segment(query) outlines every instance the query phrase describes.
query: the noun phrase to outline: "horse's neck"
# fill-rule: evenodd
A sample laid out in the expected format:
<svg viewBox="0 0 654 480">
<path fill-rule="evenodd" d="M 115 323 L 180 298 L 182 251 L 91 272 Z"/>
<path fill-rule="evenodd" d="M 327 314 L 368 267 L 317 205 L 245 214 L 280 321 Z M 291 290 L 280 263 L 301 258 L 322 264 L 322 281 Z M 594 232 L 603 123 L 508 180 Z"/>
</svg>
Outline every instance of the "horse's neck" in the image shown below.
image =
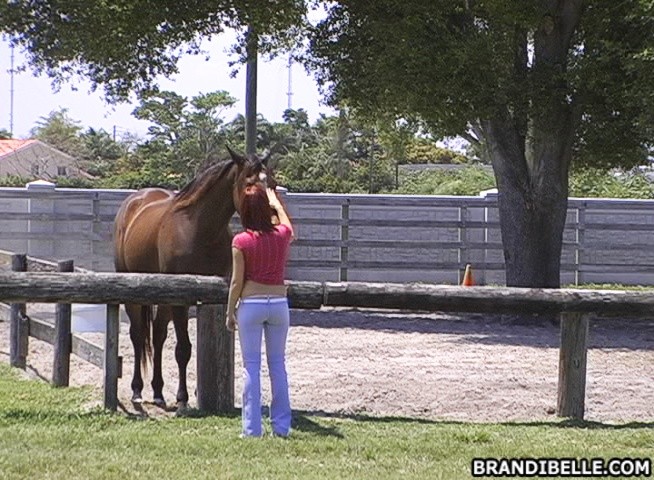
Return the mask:
<svg viewBox="0 0 654 480">
<path fill-rule="evenodd" d="M 209 232 L 217 233 L 227 228 L 235 212 L 235 208 L 233 202 L 231 186 L 233 182 L 226 178 L 219 182 L 205 193 L 202 198 L 198 199 L 190 208 L 191 215 L 197 223 L 197 229 Z"/>
</svg>

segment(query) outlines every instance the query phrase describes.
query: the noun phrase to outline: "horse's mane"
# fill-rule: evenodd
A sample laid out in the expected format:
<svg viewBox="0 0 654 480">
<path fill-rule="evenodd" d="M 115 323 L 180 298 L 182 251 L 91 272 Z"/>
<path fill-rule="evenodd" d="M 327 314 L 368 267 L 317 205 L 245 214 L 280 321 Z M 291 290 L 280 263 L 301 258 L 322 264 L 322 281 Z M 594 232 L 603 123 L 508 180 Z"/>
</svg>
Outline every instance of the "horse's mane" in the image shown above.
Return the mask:
<svg viewBox="0 0 654 480">
<path fill-rule="evenodd" d="M 176 194 L 174 198 L 175 209 L 181 209 L 189 206 L 196 202 L 198 198 L 203 196 L 213 185 L 227 175 L 234 163 L 231 159 L 214 164 L 210 166 L 195 177 L 180 190 Z"/>
</svg>

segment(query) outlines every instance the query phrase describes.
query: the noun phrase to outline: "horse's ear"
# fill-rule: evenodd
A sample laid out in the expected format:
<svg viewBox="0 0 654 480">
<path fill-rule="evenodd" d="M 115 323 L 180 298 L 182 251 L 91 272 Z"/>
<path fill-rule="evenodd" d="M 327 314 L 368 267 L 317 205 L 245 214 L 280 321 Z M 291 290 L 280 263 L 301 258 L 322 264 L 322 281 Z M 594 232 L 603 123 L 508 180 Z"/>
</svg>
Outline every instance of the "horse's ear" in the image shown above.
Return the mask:
<svg viewBox="0 0 654 480">
<path fill-rule="evenodd" d="M 242 166 L 246 161 L 245 157 L 237 154 L 227 145 L 226 144 L 226 148 L 232 159 L 238 166 Z"/>
<path fill-rule="evenodd" d="M 277 142 L 268 152 L 261 160 L 261 163 L 265 166 L 267 166 L 269 161 L 273 154 L 278 153 L 280 153 L 285 147 L 285 145 L 281 142 Z"/>
</svg>

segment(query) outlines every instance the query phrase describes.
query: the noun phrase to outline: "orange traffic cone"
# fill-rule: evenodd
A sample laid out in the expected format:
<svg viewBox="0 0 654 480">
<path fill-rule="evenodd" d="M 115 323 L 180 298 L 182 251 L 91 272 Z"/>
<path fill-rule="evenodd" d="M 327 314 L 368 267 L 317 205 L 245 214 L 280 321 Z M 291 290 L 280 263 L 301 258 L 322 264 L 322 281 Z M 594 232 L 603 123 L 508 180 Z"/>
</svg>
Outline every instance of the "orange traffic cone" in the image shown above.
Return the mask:
<svg viewBox="0 0 654 480">
<path fill-rule="evenodd" d="M 472 273 L 471 266 L 470 264 L 466 264 L 465 270 L 461 286 L 473 286 L 474 282 Z"/>
</svg>

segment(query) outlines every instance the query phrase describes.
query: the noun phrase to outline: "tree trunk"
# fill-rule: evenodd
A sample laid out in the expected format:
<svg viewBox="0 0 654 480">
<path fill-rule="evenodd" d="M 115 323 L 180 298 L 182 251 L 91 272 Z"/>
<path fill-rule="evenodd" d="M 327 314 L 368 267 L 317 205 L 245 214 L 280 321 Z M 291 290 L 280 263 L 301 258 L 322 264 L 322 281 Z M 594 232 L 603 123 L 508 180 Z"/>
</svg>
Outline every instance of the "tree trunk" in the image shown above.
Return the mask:
<svg viewBox="0 0 654 480">
<path fill-rule="evenodd" d="M 505 119 L 486 122 L 485 131 L 498 187 L 499 214 L 506 269 L 506 284 L 513 287 L 560 288 L 560 264 L 563 233 L 567 211 L 569 151 L 569 135 L 564 135 L 557 129 L 554 135 L 532 136 L 531 143 L 526 147 L 524 137 L 514 123 Z M 560 128 L 564 129 L 568 122 L 562 121 Z"/>
<path fill-rule="evenodd" d="M 568 191 L 568 171 L 571 161 L 575 127 L 578 113 L 573 93 L 569 88 L 565 74 L 567 57 L 571 39 L 580 19 L 582 0 L 572 0 L 564 2 L 544 2 L 541 24 L 534 34 L 534 59 L 529 87 L 532 93 L 529 102 L 515 100 L 509 105 L 498 107 L 494 118 L 481 123 L 491 159 L 498 188 L 499 213 L 506 268 L 506 285 L 517 287 L 560 288 L 560 265 L 563 233 L 567 211 Z M 515 37 L 516 53 L 514 64 L 515 81 L 517 85 L 526 84 L 528 66 L 527 34 L 518 28 Z"/>
<path fill-rule="evenodd" d="M 514 182 L 507 182 L 498 197 L 502 238 L 506 268 L 506 284 L 513 287 L 560 288 L 560 264 L 562 245 L 562 238 L 567 209 L 567 196 L 555 193 L 562 188 L 534 188 L 522 189 L 516 188 Z"/>
</svg>

